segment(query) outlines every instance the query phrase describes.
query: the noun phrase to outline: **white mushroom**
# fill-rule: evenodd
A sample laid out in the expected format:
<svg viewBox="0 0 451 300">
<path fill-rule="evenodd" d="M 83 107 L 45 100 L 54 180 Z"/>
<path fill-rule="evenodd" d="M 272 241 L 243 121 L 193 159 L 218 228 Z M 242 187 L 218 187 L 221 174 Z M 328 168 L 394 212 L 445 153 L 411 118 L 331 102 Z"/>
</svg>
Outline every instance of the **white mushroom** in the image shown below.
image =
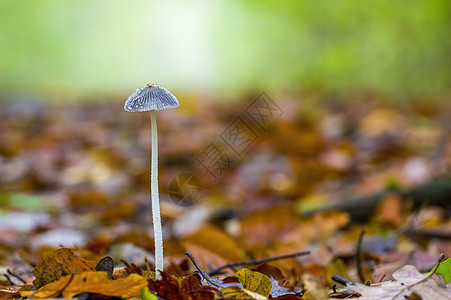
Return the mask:
<svg viewBox="0 0 451 300">
<path fill-rule="evenodd" d="M 157 279 L 161 279 L 161 273 L 164 269 L 163 256 L 163 238 L 160 212 L 158 186 L 158 146 L 157 129 L 155 111 L 169 109 L 178 107 L 179 105 L 178 101 L 174 95 L 164 88 L 157 85 L 148 84 L 144 87 L 140 88 L 128 98 L 124 106 L 125 111 L 134 112 L 150 111 L 151 117 L 152 151 L 151 149 L 151 196 L 153 223 L 155 246 L 155 270 Z"/>
</svg>

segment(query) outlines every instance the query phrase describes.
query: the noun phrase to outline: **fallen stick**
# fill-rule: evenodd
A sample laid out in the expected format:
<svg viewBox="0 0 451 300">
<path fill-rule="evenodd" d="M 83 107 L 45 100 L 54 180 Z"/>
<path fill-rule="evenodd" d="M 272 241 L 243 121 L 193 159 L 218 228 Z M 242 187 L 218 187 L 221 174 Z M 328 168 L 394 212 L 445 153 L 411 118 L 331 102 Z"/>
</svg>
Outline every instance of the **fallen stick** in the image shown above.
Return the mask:
<svg viewBox="0 0 451 300">
<path fill-rule="evenodd" d="M 266 258 L 258 260 L 251 260 L 233 263 L 228 263 L 215 269 L 214 269 L 207 273 L 211 276 L 219 273 L 224 269 L 229 268 L 233 269 L 233 267 L 249 265 L 256 265 L 282 259 L 298 257 L 299 256 L 309 255 L 311 251 L 302 251 L 304 252 L 300 252 L 292 254 L 283 255 Z"/>
<path fill-rule="evenodd" d="M 366 222 L 373 213 L 374 209 L 381 199 L 390 194 L 399 195 L 402 200 L 407 201 L 412 201 L 414 208 L 419 208 L 425 201 L 430 205 L 437 205 L 445 208 L 451 206 L 451 198 L 448 196 L 451 195 L 451 177 L 448 176 L 435 179 L 428 183 L 409 190 L 404 190 L 391 188 L 378 193 L 366 196 L 348 199 L 342 199 L 336 203 L 314 210 L 303 213 L 306 216 L 310 216 L 320 212 L 331 210 L 338 210 L 348 212 L 353 220 L 359 222 Z"/>
<path fill-rule="evenodd" d="M 362 230 L 359 236 L 359 237 L 356 248 L 356 260 L 358 275 L 362 283 L 365 283 L 365 280 L 361 263 L 362 263 L 361 258 L 361 251 L 363 240 L 364 234 L 365 236 L 365 232 L 366 231 Z"/>
</svg>

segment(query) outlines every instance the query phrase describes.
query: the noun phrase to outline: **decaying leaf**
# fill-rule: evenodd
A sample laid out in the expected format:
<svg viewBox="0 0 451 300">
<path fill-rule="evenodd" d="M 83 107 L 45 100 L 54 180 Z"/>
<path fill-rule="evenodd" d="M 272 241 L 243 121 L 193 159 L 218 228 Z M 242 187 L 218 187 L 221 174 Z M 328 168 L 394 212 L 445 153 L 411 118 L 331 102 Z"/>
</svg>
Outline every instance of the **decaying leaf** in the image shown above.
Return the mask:
<svg viewBox="0 0 451 300">
<path fill-rule="evenodd" d="M 255 292 L 266 297 L 269 296 L 272 288 L 272 284 L 269 277 L 259 272 L 255 272 L 250 270 L 245 267 L 229 277 L 236 277 L 243 286 L 246 289 L 250 291 Z"/>
<path fill-rule="evenodd" d="M 116 280 L 109 280 L 107 272 L 86 272 L 79 274 L 74 274 L 62 277 L 57 281 L 50 283 L 42 287 L 35 293 L 31 291 L 21 292 L 21 296 L 26 297 L 30 297 L 33 293 L 33 298 L 53 298 L 61 295 L 65 298 L 71 298 L 82 293 L 87 293 L 100 294 L 105 296 L 118 297 L 131 297 L 140 295 L 142 289 L 147 286 L 147 280 L 143 277 L 136 274 L 132 274 L 125 278 L 121 278 Z"/>
<path fill-rule="evenodd" d="M 436 274 L 431 276 L 420 273 L 413 265 L 406 265 L 393 273 L 393 277 L 396 281 L 389 281 L 370 286 L 356 283 L 347 284 L 347 287 L 353 291 L 363 295 L 358 299 L 373 300 L 389 300 L 387 299 L 400 300 L 408 299 L 414 295 L 418 295 L 421 299 L 426 300 L 451 299 L 451 297 L 446 288 L 445 282 L 441 276 Z"/>
<path fill-rule="evenodd" d="M 207 286 L 202 286 L 201 282 L 199 277 L 195 275 L 184 278 L 180 280 L 162 271 L 162 280 L 149 280 L 148 285 L 149 290 L 154 292 L 160 297 L 164 299 L 171 299 L 194 300 L 208 300 L 215 299 L 215 294 L 217 291 L 215 288 Z M 178 282 L 181 281 L 181 284 Z"/>
<path fill-rule="evenodd" d="M 44 256 L 43 261 L 35 266 L 32 273 L 37 277 L 33 282 L 37 287 L 41 287 L 62 277 L 71 274 L 77 274 L 88 271 L 93 271 L 96 266 L 96 262 L 91 262 L 75 256 L 71 250 L 67 248 L 61 248 Z"/>
</svg>

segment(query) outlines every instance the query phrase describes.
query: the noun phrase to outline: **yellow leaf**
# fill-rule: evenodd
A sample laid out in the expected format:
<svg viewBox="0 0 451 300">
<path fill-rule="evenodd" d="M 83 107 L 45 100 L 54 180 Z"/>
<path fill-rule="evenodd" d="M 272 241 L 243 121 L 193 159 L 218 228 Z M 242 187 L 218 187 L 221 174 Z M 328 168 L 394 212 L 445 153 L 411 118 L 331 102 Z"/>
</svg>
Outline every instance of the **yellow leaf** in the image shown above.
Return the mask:
<svg viewBox="0 0 451 300">
<path fill-rule="evenodd" d="M 144 287 L 146 288 L 141 289 L 141 299 L 144 300 L 158 300 L 157 296 L 156 296 L 149 291 L 148 287 Z"/>
<path fill-rule="evenodd" d="M 124 298 L 127 297 L 139 296 L 141 293 L 141 289 L 147 287 L 148 281 L 143 277 L 136 274 L 132 274 L 125 278 L 121 278 L 116 280 L 109 280 L 107 272 L 84 272 L 84 273 L 65 276 L 54 282 L 48 284 L 40 288 L 33 296 L 33 298 L 54 298 L 60 296 L 61 293 L 64 298 L 71 298 L 82 293 L 91 293 L 100 294 L 105 296 L 120 297 Z M 25 291 L 20 293 L 22 297 L 29 297 L 35 292 L 31 291 Z"/>
<path fill-rule="evenodd" d="M 255 272 L 250 270 L 245 267 L 229 277 L 236 277 L 243 286 L 246 289 L 252 292 L 255 292 L 266 297 L 268 297 L 272 289 L 272 285 L 271 281 L 269 277 L 259 272 Z"/>
<path fill-rule="evenodd" d="M 268 298 L 257 293 L 244 289 L 234 286 L 230 287 L 224 288 L 220 290 L 221 294 L 225 297 L 222 299 L 253 300 L 267 300 Z"/>
</svg>

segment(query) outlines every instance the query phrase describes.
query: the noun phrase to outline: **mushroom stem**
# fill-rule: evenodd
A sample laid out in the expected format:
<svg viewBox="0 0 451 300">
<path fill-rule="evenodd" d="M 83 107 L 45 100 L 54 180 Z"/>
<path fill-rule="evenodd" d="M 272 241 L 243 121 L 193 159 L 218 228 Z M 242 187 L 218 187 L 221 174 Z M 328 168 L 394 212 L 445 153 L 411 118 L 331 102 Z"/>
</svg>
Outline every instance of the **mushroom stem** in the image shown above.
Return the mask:
<svg viewBox="0 0 451 300">
<path fill-rule="evenodd" d="M 163 257 L 163 240 L 161 220 L 160 211 L 159 201 L 158 184 L 158 145 L 157 128 L 155 112 L 153 109 L 151 112 L 151 130 L 152 138 L 151 161 L 151 199 L 152 205 L 153 227 L 154 231 L 155 251 L 155 270 L 157 279 L 161 279 L 161 275 L 160 272 L 162 272 L 164 268 Z"/>
</svg>

